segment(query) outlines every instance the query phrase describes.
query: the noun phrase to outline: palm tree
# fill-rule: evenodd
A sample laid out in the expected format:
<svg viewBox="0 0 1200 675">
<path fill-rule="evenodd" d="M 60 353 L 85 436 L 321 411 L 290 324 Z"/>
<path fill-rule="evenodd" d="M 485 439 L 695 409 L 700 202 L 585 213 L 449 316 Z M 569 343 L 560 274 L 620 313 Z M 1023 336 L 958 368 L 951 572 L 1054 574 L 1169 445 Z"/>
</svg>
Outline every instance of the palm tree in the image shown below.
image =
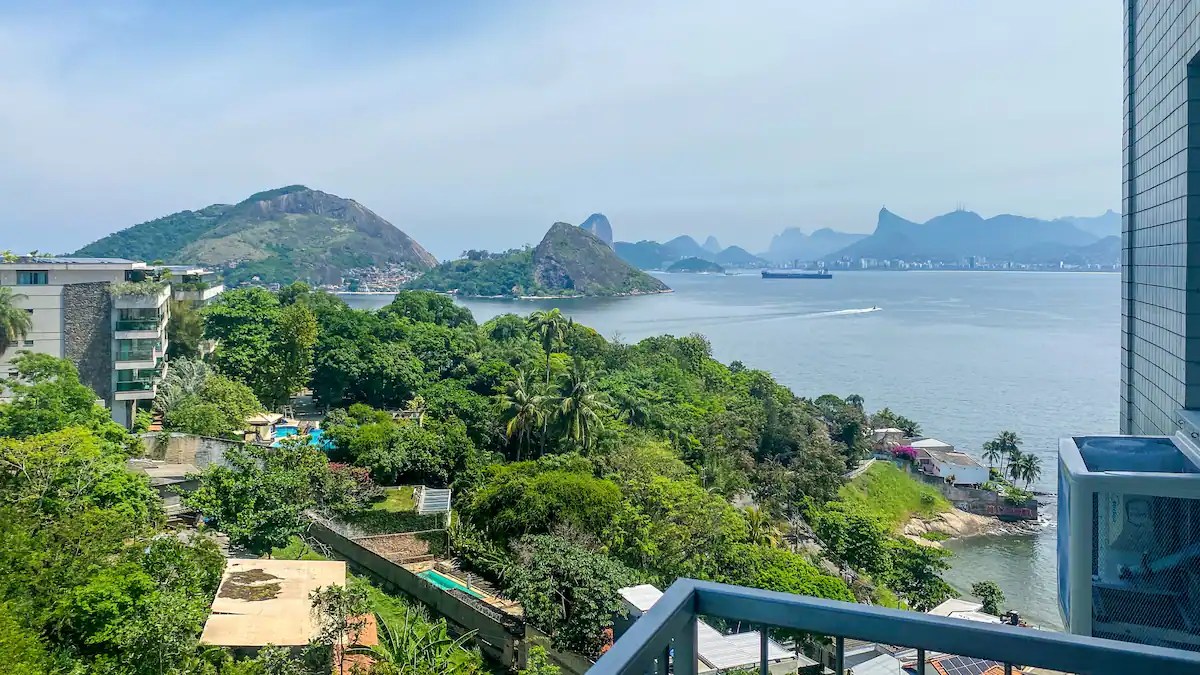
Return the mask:
<svg viewBox="0 0 1200 675">
<path fill-rule="evenodd" d="M 575 358 L 565 380 L 563 394 L 557 400 L 559 417 L 565 421 L 565 438 L 578 444 L 581 449 L 588 449 L 594 441 L 596 434 L 604 429 L 599 413 L 610 408 L 603 395 L 594 391 L 585 365 L 582 360 Z"/>
<path fill-rule="evenodd" d="M 1020 458 L 1018 462 L 1019 467 L 1018 471 L 1020 479 L 1024 480 L 1027 490 L 1031 483 L 1041 477 L 1041 459 L 1032 453 L 1024 453 Z"/>
<path fill-rule="evenodd" d="M 1018 435 L 1011 431 L 1001 431 L 991 443 L 995 444 L 1000 453 L 1001 471 L 1002 476 L 1006 474 L 1006 460 L 1010 461 L 1020 456 L 1020 451 L 1019 447 L 1022 441 Z"/>
<path fill-rule="evenodd" d="M 525 371 L 518 371 L 516 378 L 508 384 L 507 391 L 498 397 L 498 402 L 506 423 L 506 435 L 511 442 L 515 435 L 517 443 L 516 461 L 521 460 L 521 450 L 528 447 L 531 436 L 541 424 L 544 412 L 542 402 L 542 397 L 534 394 L 528 384 Z"/>
<path fill-rule="evenodd" d="M 1004 454 L 1001 450 L 999 444 L 994 441 L 988 441 L 983 444 L 983 458 L 989 462 L 989 473 L 998 462 L 1000 462 Z"/>
<path fill-rule="evenodd" d="M 1013 451 L 1009 456 L 1007 468 L 1007 475 L 1015 482 L 1021 478 L 1021 470 L 1022 464 L 1026 455 L 1018 449 Z"/>
<path fill-rule="evenodd" d="M 862 412 L 865 402 L 864 398 L 860 395 L 856 394 L 850 394 L 845 399 L 845 403 L 854 407 L 855 407 Z"/>
<path fill-rule="evenodd" d="M 405 607 L 403 620 L 395 627 L 376 613 L 378 632 L 378 644 L 368 647 L 354 647 L 349 652 L 367 654 L 378 663 L 390 663 L 399 668 L 398 672 L 410 673 L 416 675 L 432 675 L 444 673 L 473 672 L 473 654 L 467 650 L 466 643 L 474 637 L 475 632 L 471 631 L 454 640 L 448 633 L 445 620 L 430 621 L 427 616 L 421 621 L 423 613 L 413 607 Z"/>
<path fill-rule="evenodd" d="M 762 508 L 757 506 L 745 508 L 743 512 L 746 519 L 749 536 L 749 543 L 757 545 L 774 547 L 778 545 L 782 537 L 781 531 Z"/>
<path fill-rule="evenodd" d="M 211 367 L 198 359 L 180 359 L 171 362 L 171 366 L 159 388 L 158 394 L 154 402 L 154 408 L 165 415 L 184 399 L 199 394 L 212 373 Z"/>
<path fill-rule="evenodd" d="M 569 328 L 570 324 L 557 307 L 546 311 L 536 311 L 529 316 L 527 324 L 532 334 L 540 343 L 546 355 L 545 370 L 545 383 L 550 383 L 550 371 L 551 355 L 557 347 L 561 346 Z"/>
<path fill-rule="evenodd" d="M 0 287 L 0 354 L 4 353 L 10 347 L 25 339 L 32 329 L 32 323 L 30 314 L 27 310 L 16 305 L 16 301 L 28 299 L 24 294 L 14 293 L 10 287 Z"/>
</svg>

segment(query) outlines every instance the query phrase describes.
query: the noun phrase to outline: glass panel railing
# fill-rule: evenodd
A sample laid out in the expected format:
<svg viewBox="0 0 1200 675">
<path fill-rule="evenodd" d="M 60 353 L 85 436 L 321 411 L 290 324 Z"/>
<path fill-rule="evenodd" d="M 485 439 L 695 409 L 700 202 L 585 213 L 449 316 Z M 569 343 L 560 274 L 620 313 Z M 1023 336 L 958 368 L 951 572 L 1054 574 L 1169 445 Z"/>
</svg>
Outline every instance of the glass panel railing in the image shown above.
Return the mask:
<svg viewBox="0 0 1200 675">
<path fill-rule="evenodd" d="M 131 381 L 127 382 L 118 382 L 116 385 L 116 391 L 120 392 L 141 391 L 148 391 L 152 390 L 154 383 L 151 381 Z"/>
<path fill-rule="evenodd" d="M 116 330 L 121 331 L 146 330 L 157 330 L 161 324 L 161 319 L 157 317 L 152 318 L 122 319 L 116 322 Z"/>
<path fill-rule="evenodd" d="M 116 361 L 150 361 L 155 359 L 155 354 L 153 349 L 145 349 L 141 350 L 118 351 Z"/>
</svg>

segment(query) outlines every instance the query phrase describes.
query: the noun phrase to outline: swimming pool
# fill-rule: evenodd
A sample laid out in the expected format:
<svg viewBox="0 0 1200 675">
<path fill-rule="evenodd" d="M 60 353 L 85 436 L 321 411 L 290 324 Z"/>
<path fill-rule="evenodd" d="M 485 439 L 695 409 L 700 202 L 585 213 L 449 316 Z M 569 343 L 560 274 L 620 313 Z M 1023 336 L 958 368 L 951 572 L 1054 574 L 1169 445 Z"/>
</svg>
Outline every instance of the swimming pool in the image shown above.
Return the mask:
<svg viewBox="0 0 1200 675">
<path fill-rule="evenodd" d="M 436 586 L 444 590 L 456 589 L 478 598 L 483 599 L 483 595 L 467 587 L 456 580 L 443 575 L 435 570 L 430 569 L 419 573 L 418 576 L 432 583 Z"/>
<path fill-rule="evenodd" d="M 316 446 L 323 450 L 328 450 L 333 447 L 331 442 L 323 439 L 323 430 L 318 428 L 312 429 L 308 432 L 309 438 L 309 445 Z M 293 426 L 280 426 L 276 428 L 276 440 L 272 443 L 272 447 L 278 447 L 282 439 L 299 433 L 298 428 Z"/>
</svg>

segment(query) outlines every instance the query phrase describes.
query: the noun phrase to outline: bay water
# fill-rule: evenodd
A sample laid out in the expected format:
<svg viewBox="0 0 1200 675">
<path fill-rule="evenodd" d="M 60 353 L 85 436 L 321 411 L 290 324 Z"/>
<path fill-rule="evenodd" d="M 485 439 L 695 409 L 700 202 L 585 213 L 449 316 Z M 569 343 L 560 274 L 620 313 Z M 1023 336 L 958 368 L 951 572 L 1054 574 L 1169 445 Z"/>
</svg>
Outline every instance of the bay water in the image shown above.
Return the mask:
<svg viewBox="0 0 1200 675">
<path fill-rule="evenodd" d="M 607 337 L 633 342 L 652 335 L 701 333 L 710 340 L 715 358 L 767 371 L 799 395 L 814 397 L 825 393 L 862 395 L 871 411 L 886 406 L 919 422 L 924 432 L 979 458 L 981 445 L 1002 430 L 1016 431 L 1025 449 L 1040 456 L 1044 474 L 1032 487 L 1051 494 L 1056 487 L 1058 438 L 1069 435 L 1115 433 L 1118 429 L 1120 274 L 1053 272 L 927 272 L 855 272 L 836 274 L 833 280 L 764 280 L 758 275 L 659 274 L 675 293 L 631 298 L 542 300 L 460 300 L 480 323 L 494 316 L 555 307 Z M 1041 509 L 1048 520 L 1036 534 L 976 537 L 946 543 L 956 553 L 946 579 L 965 595 L 973 581 L 995 580 L 1007 595 L 1007 606 L 1020 611 L 1030 622 L 1048 627 L 1061 626 L 1056 607 L 1053 506 Z M 347 302 L 358 308 L 378 308 L 392 300 L 390 295 L 346 295 Z"/>
</svg>

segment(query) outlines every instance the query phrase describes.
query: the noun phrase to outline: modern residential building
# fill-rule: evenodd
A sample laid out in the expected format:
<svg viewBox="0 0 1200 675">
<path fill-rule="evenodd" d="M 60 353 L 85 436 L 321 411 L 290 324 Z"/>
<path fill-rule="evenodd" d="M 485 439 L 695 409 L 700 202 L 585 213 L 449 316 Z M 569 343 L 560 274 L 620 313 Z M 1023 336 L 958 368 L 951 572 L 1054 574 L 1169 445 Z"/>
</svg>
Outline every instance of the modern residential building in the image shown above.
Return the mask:
<svg viewBox="0 0 1200 675">
<path fill-rule="evenodd" d="M 160 275 L 169 277 L 173 290 L 173 298 L 177 301 L 190 302 L 197 306 L 202 306 L 208 303 L 222 293 L 225 289 L 222 278 L 217 271 L 194 265 L 159 265 L 154 268 Z"/>
<path fill-rule="evenodd" d="M 1125 0 L 1125 30 L 1123 157 L 1121 433 L 1136 435 L 1170 435 L 1180 427 L 1179 409 L 1200 409 L 1200 213 L 1200 201 L 1188 197 L 1200 193 L 1200 117 L 1195 110 L 1200 97 L 1200 0 Z"/>
<path fill-rule="evenodd" d="M 11 359 L 22 350 L 48 354 L 69 360 L 77 366 L 81 378 L 111 410 L 113 419 L 129 427 L 137 409 L 147 407 L 156 394 L 156 386 L 166 367 L 169 286 L 155 281 L 153 271 L 146 263 L 114 258 L 62 258 L 33 256 L 0 263 L 0 286 L 11 286 L 18 297 L 16 302 L 31 314 L 32 329 L 21 345 L 0 355 L 0 375 L 11 374 Z"/>
</svg>

